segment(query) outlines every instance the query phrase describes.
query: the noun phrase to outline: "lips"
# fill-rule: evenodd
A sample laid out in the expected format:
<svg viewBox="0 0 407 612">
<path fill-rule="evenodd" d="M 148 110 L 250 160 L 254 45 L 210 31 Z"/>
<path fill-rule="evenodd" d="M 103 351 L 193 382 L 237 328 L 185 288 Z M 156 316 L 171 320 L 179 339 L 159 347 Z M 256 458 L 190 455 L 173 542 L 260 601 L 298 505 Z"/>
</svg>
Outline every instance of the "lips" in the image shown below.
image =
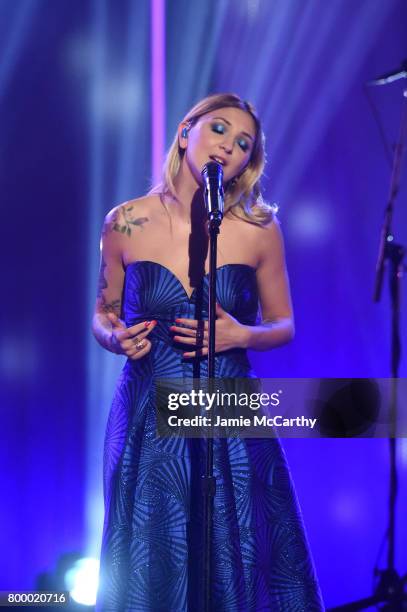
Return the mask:
<svg viewBox="0 0 407 612">
<path fill-rule="evenodd" d="M 226 166 L 226 160 L 223 158 L 219 156 L 215 155 L 211 155 L 209 156 L 211 160 L 216 162 L 223 166 Z"/>
</svg>

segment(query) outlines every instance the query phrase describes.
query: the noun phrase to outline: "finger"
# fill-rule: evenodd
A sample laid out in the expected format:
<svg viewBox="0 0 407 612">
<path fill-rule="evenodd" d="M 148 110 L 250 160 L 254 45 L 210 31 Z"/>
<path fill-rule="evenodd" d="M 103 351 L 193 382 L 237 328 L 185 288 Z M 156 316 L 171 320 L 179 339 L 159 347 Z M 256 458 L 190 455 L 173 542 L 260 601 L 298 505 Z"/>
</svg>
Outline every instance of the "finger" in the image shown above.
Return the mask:
<svg viewBox="0 0 407 612">
<path fill-rule="evenodd" d="M 180 334 L 188 336 L 196 336 L 196 329 L 193 329 L 175 326 L 170 326 L 170 330 L 178 334 Z"/>
<path fill-rule="evenodd" d="M 136 324 L 127 328 L 122 329 L 117 331 L 116 336 L 121 343 L 124 340 L 133 338 L 141 333 L 146 331 L 150 332 L 154 328 L 157 323 L 156 321 L 147 321 L 149 322 L 144 322 Z"/>
<path fill-rule="evenodd" d="M 154 324 L 150 325 L 148 329 L 144 331 L 133 336 L 127 337 L 123 337 L 121 340 L 121 346 L 123 350 L 132 350 L 134 346 L 137 346 L 137 344 L 145 339 L 150 333 L 154 329 L 156 322 Z"/>
<path fill-rule="evenodd" d="M 148 330 L 149 333 L 156 325 L 157 323 L 156 319 L 151 321 L 147 321 L 136 324 L 127 328 L 127 330 L 129 337 L 132 337 L 137 335 L 147 330 Z"/>
<path fill-rule="evenodd" d="M 138 348 L 133 344 L 131 348 L 126 351 L 125 355 L 131 359 L 137 359 L 139 355 L 143 355 L 145 350 L 148 346 L 147 341 L 142 341 L 144 342 L 140 342 L 140 346 L 142 346 L 142 348 Z"/>
<path fill-rule="evenodd" d="M 117 315 L 112 312 L 108 312 L 110 313 L 107 313 L 107 317 L 111 323 L 112 327 L 118 329 L 125 329 L 125 325 L 124 325 L 123 321 L 121 321 Z"/>
<path fill-rule="evenodd" d="M 151 348 L 151 344 L 147 345 L 142 349 L 143 350 L 138 351 L 128 358 L 132 360 L 132 361 L 136 361 L 142 358 L 148 354 L 150 352 Z"/>
<path fill-rule="evenodd" d="M 199 356 L 204 356 L 208 354 L 208 348 L 205 347 L 196 351 L 191 352 L 187 352 L 183 353 L 183 357 L 186 358 L 191 358 Z"/>
<path fill-rule="evenodd" d="M 139 333 L 134 336 L 133 336 L 129 339 L 133 342 L 137 340 L 141 340 L 147 337 L 151 332 L 155 328 L 156 324 L 152 324 L 146 330 Z"/>
<path fill-rule="evenodd" d="M 140 336 L 124 340 L 121 343 L 121 348 L 124 353 L 128 355 L 136 350 L 138 350 L 137 348 L 137 344 L 144 341 L 143 340 Z"/>
<path fill-rule="evenodd" d="M 173 339 L 176 342 L 183 344 L 192 345 L 196 345 L 197 343 L 196 337 L 191 338 L 191 337 L 174 336 Z"/>
<path fill-rule="evenodd" d="M 190 328 L 196 328 L 198 324 L 198 321 L 193 319 L 179 318 L 178 318 L 174 320 L 176 321 L 174 322 L 179 323 L 186 326 Z"/>
<path fill-rule="evenodd" d="M 136 348 L 134 344 L 133 343 L 133 348 L 132 350 L 128 352 L 128 357 L 133 360 L 137 360 L 143 357 L 151 350 L 152 344 L 148 339 L 146 339 L 142 341 L 144 342 L 143 348 L 139 349 Z"/>
<path fill-rule="evenodd" d="M 203 327 L 205 329 L 209 328 L 208 327 L 208 321 L 206 320 L 196 320 L 190 319 L 179 318 L 175 319 L 175 323 L 180 323 L 187 326 L 187 328 L 195 329 L 199 327 Z"/>
<path fill-rule="evenodd" d="M 181 328 L 181 333 L 187 335 L 179 335 L 173 336 L 173 341 L 178 343 L 185 344 L 192 344 L 198 347 L 207 346 L 208 344 L 208 335 L 206 332 L 199 335 L 199 330 L 195 331 L 196 330 L 191 330 L 185 331 Z"/>
<path fill-rule="evenodd" d="M 132 337 L 129 333 L 127 328 L 120 329 L 118 328 L 114 328 L 112 332 L 118 342 L 121 344 L 126 340 Z"/>
</svg>

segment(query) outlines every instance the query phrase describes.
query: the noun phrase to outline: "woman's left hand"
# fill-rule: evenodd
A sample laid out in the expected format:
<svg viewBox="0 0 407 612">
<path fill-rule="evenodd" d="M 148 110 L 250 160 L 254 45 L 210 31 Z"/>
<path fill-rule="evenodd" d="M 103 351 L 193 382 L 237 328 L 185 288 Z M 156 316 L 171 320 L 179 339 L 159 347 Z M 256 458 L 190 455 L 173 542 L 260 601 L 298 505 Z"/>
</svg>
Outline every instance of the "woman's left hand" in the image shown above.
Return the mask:
<svg viewBox="0 0 407 612">
<path fill-rule="evenodd" d="M 246 326 L 241 324 L 233 317 L 229 314 L 217 303 L 216 306 L 216 338 L 215 351 L 216 353 L 228 350 L 234 348 L 244 348 L 245 346 L 247 333 Z M 185 318 L 180 318 L 175 321 L 184 325 L 187 327 L 172 326 L 170 330 L 176 333 L 173 339 L 174 341 L 189 345 L 197 350 L 183 353 L 183 357 L 192 357 L 208 355 L 208 320 L 196 320 Z"/>
</svg>

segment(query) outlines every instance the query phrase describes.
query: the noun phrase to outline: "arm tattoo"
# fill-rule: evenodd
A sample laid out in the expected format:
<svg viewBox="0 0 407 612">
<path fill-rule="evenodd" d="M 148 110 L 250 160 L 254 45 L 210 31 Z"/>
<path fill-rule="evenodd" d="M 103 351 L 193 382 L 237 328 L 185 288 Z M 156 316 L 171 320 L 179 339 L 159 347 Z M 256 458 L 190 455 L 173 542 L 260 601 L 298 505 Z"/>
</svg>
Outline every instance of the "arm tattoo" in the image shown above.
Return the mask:
<svg viewBox="0 0 407 612">
<path fill-rule="evenodd" d="M 103 313 L 113 313 L 120 317 L 121 311 L 121 299 L 117 299 L 110 302 L 107 302 L 103 295 L 102 294 L 100 301 L 100 306 Z"/>
<path fill-rule="evenodd" d="M 117 299 L 107 303 L 105 296 L 104 298 L 103 292 L 108 286 L 104 273 L 105 273 L 106 263 L 102 255 L 100 267 L 100 270 L 98 283 L 97 296 L 102 313 L 107 313 L 111 312 L 115 314 L 120 318 L 121 310 L 121 299 Z"/>
<path fill-rule="evenodd" d="M 150 220 L 146 217 L 136 217 L 133 212 L 133 206 L 131 205 L 129 206 L 123 206 L 114 213 L 112 217 L 111 224 L 111 229 L 118 232 L 131 236 L 132 226 L 136 226 L 143 230 L 143 225 Z"/>
<path fill-rule="evenodd" d="M 99 277 L 98 281 L 97 296 L 97 297 L 101 299 L 103 290 L 107 288 L 108 286 L 106 279 L 104 275 L 106 266 L 106 263 L 102 255 L 100 266 Z"/>
</svg>

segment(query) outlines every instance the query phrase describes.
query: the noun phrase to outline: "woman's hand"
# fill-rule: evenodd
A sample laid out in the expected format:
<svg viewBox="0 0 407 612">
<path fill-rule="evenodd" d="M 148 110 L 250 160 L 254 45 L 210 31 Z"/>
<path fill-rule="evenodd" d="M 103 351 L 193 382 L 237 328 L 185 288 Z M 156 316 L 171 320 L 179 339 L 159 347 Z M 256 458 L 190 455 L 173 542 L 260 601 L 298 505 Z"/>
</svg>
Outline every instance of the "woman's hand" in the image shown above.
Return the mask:
<svg viewBox="0 0 407 612">
<path fill-rule="evenodd" d="M 112 326 L 112 331 L 110 341 L 111 350 L 116 353 L 125 355 L 132 360 L 137 360 L 145 356 L 151 349 L 151 343 L 147 338 L 148 334 L 153 330 L 157 323 L 156 321 L 143 322 L 127 328 L 122 320 L 121 320 L 113 313 L 108 313 L 107 316 Z"/>
<path fill-rule="evenodd" d="M 246 343 L 247 331 L 246 326 L 241 324 L 218 304 L 216 304 L 216 313 L 217 319 L 215 324 L 216 328 L 215 351 L 216 353 L 228 350 L 232 348 L 246 348 Z M 174 325 L 170 329 L 177 334 L 173 338 L 174 341 L 194 347 L 196 350 L 184 353 L 183 357 L 194 357 L 208 354 L 208 321 L 180 318 L 175 321 L 184 325 L 187 327 L 181 327 Z"/>
</svg>

